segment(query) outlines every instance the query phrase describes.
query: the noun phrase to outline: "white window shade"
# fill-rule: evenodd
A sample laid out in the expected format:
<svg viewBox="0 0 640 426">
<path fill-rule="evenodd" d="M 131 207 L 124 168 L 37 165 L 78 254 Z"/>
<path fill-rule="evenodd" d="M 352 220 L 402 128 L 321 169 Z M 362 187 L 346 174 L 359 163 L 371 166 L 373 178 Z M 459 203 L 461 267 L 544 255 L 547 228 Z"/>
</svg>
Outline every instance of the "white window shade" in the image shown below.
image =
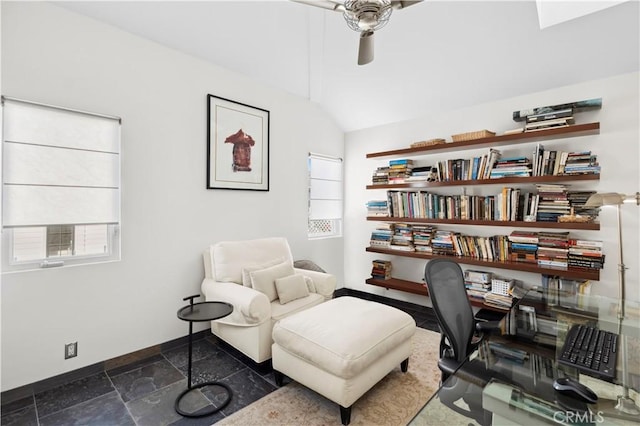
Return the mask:
<svg viewBox="0 0 640 426">
<path fill-rule="evenodd" d="M 118 119 L 35 104 L 4 98 L 3 158 L 3 227 L 41 226 L 52 224 L 118 224 L 120 219 L 120 124 Z"/>
<path fill-rule="evenodd" d="M 309 158 L 310 178 L 309 206 L 310 210 L 309 215 L 309 219 L 313 220 L 332 219 L 342 219 L 343 201 L 342 160 L 338 158 L 327 157 L 311 154 Z"/>
</svg>

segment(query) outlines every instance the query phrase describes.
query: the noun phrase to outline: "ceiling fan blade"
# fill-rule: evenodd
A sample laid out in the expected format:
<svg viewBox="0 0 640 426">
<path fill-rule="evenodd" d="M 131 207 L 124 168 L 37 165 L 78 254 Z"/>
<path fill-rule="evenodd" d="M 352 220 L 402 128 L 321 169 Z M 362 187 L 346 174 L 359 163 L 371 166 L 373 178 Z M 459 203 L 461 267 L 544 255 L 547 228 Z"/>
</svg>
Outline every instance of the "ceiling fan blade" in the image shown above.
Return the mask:
<svg viewBox="0 0 640 426">
<path fill-rule="evenodd" d="M 373 61 L 374 57 L 374 31 L 366 31 L 361 33 L 359 46 L 358 59 L 358 65 L 364 65 L 369 63 Z"/>
<path fill-rule="evenodd" d="M 313 6 L 335 11 L 342 12 L 346 11 L 344 4 L 338 1 L 334 0 L 291 0 L 291 1 L 299 3 Z"/>
<path fill-rule="evenodd" d="M 413 5 L 421 2 L 424 0 L 392 0 L 391 2 L 391 6 L 395 9 L 402 9 Z"/>
</svg>

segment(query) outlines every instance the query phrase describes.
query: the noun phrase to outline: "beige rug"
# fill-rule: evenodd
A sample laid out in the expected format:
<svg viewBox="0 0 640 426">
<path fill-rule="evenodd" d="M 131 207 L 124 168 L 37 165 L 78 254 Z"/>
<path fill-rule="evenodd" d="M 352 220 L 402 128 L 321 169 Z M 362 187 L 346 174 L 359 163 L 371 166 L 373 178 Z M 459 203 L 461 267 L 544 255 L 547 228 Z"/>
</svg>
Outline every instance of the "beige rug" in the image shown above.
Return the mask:
<svg viewBox="0 0 640 426">
<path fill-rule="evenodd" d="M 407 373 L 402 373 L 399 366 L 361 397 L 352 407 L 351 425 L 383 426 L 406 425 L 435 392 L 439 387 L 440 373 L 437 367 L 440 334 L 422 329 L 417 329 L 413 339 L 413 349 Z M 218 425 L 259 426 L 280 425 L 341 425 L 338 405 L 297 383 L 292 382 L 215 424 Z"/>
</svg>

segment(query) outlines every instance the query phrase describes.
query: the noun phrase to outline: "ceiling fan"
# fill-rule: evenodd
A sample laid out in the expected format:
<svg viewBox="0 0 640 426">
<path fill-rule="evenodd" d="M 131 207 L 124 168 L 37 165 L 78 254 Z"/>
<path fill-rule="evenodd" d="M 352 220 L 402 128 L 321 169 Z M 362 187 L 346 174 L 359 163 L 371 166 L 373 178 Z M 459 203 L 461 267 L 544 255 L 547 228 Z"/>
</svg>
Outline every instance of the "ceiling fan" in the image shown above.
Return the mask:
<svg viewBox="0 0 640 426">
<path fill-rule="evenodd" d="M 348 25 L 352 30 L 360 32 L 360 39 L 358 57 L 358 65 L 364 65 L 371 62 L 374 57 L 374 49 L 373 45 L 374 35 L 374 31 L 383 27 L 388 21 L 393 9 L 401 9 L 423 1 L 421 0 L 408 0 L 404 1 L 396 0 L 346 0 L 342 1 L 334 0 L 292 0 L 292 1 L 335 11 L 342 13 Z"/>
</svg>

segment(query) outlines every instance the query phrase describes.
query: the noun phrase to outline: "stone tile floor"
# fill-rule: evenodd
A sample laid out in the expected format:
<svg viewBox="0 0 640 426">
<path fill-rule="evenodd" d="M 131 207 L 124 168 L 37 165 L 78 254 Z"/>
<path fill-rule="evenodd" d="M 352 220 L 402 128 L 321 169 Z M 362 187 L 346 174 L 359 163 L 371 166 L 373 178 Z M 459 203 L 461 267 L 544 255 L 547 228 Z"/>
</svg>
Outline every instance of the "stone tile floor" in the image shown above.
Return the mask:
<svg viewBox="0 0 640 426">
<path fill-rule="evenodd" d="M 261 398 L 276 389 L 271 368 L 258 365 L 211 334 L 194 342 L 192 383 L 196 384 L 213 380 L 224 382 L 233 390 L 233 398 L 227 406 L 217 413 L 201 418 L 188 418 L 180 416 L 174 409 L 175 398 L 187 387 L 188 350 L 187 345 L 169 350 L 135 363 L 89 376 L 2 406 L 0 424 L 8 426 L 37 426 L 64 425 L 119 426 L 210 425 Z M 420 327 L 438 331 L 435 315 L 430 308 L 366 293 L 343 290 L 336 295 L 348 295 L 372 300 L 390 305 L 409 313 Z M 213 403 L 220 402 L 225 395 L 220 387 L 206 387 L 202 390 L 193 391 L 182 400 L 181 408 L 186 411 L 196 412 Z"/>
</svg>

